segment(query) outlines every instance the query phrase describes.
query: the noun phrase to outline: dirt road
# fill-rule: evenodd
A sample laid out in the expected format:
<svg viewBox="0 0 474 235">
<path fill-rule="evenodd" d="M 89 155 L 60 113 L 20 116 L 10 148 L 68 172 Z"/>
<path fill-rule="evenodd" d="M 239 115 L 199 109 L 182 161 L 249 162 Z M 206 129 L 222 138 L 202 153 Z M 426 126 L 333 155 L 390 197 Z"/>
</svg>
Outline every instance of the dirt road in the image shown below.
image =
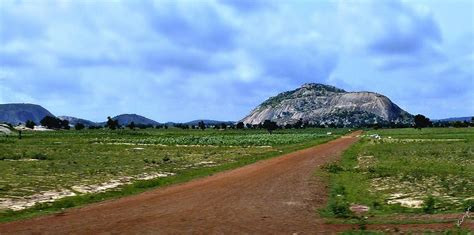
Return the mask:
<svg viewBox="0 0 474 235">
<path fill-rule="evenodd" d="M 327 190 L 324 183 L 320 182 L 313 174 L 318 166 L 337 159 L 344 150 L 357 141 L 356 133 L 321 145 L 211 176 L 186 183 L 159 189 L 137 195 L 70 210 L 62 214 L 41 217 L 24 221 L 0 224 L 0 234 L 17 233 L 32 233 L 63 234 L 67 233 L 84 234 L 111 233 L 160 234 L 176 234 L 187 233 L 202 234 L 217 233 L 288 234 L 299 233 L 308 234 L 332 232 L 350 228 L 350 225 L 327 225 L 317 216 L 316 209 L 323 206 L 327 198 Z"/>
</svg>

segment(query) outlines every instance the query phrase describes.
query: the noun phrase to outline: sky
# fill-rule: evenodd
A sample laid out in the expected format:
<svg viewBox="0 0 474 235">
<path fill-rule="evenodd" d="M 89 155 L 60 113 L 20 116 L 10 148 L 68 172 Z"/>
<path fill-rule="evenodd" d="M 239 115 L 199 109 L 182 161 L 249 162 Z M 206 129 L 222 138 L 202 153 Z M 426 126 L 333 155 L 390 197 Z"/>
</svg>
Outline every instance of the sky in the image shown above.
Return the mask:
<svg viewBox="0 0 474 235">
<path fill-rule="evenodd" d="M 474 0 L 416 0 L 412 1 L 372 0 L 317 1 L 309 0 L 199 0 L 127 1 L 105 0 L 52 1 L 40 0 L 22 1 L 0 0 L 0 103 L 31 103 L 40 104 L 56 115 L 67 115 L 98 121 L 123 113 L 136 113 L 161 122 L 172 121 L 182 122 L 196 119 L 239 120 L 267 98 L 311 82 L 333 85 L 348 91 L 373 91 L 385 95 L 402 108 L 413 114 L 421 113 L 433 119 L 449 117 L 474 115 Z"/>
</svg>

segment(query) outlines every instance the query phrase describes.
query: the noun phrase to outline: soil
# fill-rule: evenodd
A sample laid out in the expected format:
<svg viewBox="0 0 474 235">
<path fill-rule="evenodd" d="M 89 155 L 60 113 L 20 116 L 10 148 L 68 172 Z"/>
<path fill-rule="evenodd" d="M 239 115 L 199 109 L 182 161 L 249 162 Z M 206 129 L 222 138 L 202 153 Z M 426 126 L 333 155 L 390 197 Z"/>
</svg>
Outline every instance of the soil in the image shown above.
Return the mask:
<svg viewBox="0 0 474 235">
<path fill-rule="evenodd" d="M 333 233 L 359 227 L 355 225 L 327 224 L 324 219 L 318 217 L 317 209 L 325 206 L 328 194 L 327 184 L 314 174 L 318 167 L 326 163 L 340 159 L 341 152 L 357 141 L 359 132 L 355 132 L 348 136 L 310 148 L 260 162 L 240 168 L 216 174 L 212 176 L 185 183 L 149 191 L 141 194 L 94 204 L 80 208 L 67 210 L 61 213 L 26 220 L 0 224 L 0 234 L 36 233 L 55 234 L 92 234 L 105 233 L 110 234 L 123 233 L 146 234 L 180 234 L 184 233 L 203 234 L 227 234 L 231 233 L 246 234 L 304 234 Z M 428 229 L 435 231 L 453 228 L 453 223 L 433 224 L 383 225 L 370 225 L 366 228 L 393 232 L 406 230 L 417 231 Z M 474 229 L 472 221 L 463 225 L 468 228 Z"/>
</svg>

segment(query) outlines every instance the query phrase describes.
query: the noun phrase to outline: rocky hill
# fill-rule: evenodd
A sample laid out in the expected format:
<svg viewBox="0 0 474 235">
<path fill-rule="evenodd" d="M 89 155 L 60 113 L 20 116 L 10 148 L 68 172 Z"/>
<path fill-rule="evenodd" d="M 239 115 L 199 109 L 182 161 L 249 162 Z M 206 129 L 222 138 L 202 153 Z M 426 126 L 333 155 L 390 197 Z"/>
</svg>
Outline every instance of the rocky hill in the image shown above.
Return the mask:
<svg viewBox="0 0 474 235">
<path fill-rule="evenodd" d="M 474 114 L 473 116 L 463 117 L 453 117 L 441 119 L 436 119 L 432 121 L 437 122 L 454 122 L 458 121 L 465 122 L 463 121 L 470 122 L 471 122 L 473 117 L 474 117 Z"/>
<path fill-rule="evenodd" d="M 118 120 L 120 126 L 121 124 L 122 126 L 130 124 L 132 122 L 137 125 L 141 124 L 142 125 L 159 125 L 160 123 L 145 117 L 135 114 L 122 114 L 111 118 L 114 120 Z"/>
<path fill-rule="evenodd" d="M 399 123 L 412 123 L 413 116 L 402 109 L 385 96 L 371 92 L 347 92 L 342 89 L 327 85 L 312 83 L 308 83 L 295 90 L 281 93 L 274 97 L 269 98 L 257 107 L 247 116 L 241 120 L 245 123 L 258 124 L 266 120 L 276 121 L 280 125 L 291 124 L 296 122 L 301 119 L 306 122 L 314 124 L 320 124 L 327 125 L 332 123 L 347 126 L 357 126 L 375 123 L 386 123 L 390 122 Z"/>
<path fill-rule="evenodd" d="M 69 121 L 69 124 L 74 126 L 79 123 L 80 123 L 86 126 L 94 126 L 98 125 L 98 123 L 88 120 L 74 117 L 70 116 L 58 116 L 58 118 L 62 120 L 66 120 Z"/>
<path fill-rule="evenodd" d="M 0 123 L 4 122 L 9 123 L 15 125 L 19 123 L 24 123 L 28 120 L 32 120 L 37 124 L 46 116 L 55 116 L 40 105 L 33 104 L 19 103 L 12 103 L 10 104 L 0 104 Z"/>
</svg>

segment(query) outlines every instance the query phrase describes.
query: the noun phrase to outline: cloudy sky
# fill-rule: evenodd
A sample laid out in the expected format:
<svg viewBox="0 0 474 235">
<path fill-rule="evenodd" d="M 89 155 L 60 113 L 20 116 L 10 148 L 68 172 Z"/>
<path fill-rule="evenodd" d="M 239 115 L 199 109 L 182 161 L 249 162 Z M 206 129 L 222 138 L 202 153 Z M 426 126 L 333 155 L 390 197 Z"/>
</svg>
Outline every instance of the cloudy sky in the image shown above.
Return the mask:
<svg viewBox="0 0 474 235">
<path fill-rule="evenodd" d="M 185 121 L 202 118 L 225 120 L 238 120 L 267 98 L 310 82 L 329 84 L 351 91 L 374 91 L 384 94 L 410 113 L 421 113 L 433 118 L 474 115 L 474 1 L 468 0 L 367 1 L 259 0 L 115 1 L 110 0 L 94 1 L 18 1 L 0 0 L 0 103 L 24 102 L 41 104 L 56 115 L 69 115 L 98 121 L 122 113 L 137 113 L 159 121 Z"/>
</svg>

